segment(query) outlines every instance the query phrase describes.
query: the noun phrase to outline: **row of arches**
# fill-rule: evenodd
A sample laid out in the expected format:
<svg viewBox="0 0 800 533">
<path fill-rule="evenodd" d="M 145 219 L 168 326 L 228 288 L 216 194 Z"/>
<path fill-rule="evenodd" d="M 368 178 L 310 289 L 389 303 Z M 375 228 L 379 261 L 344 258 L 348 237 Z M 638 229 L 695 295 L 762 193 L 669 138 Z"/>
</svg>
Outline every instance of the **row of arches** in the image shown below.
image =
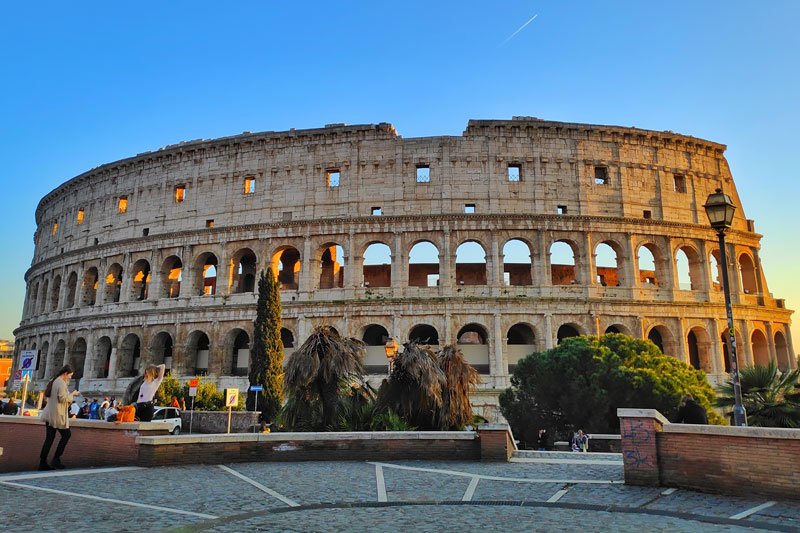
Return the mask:
<svg viewBox="0 0 800 533">
<path fill-rule="evenodd" d="M 68 345 L 65 339 L 57 340 L 52 347 L 47 340 L 41 343 L 36 375 L 39 379 L 49 378 L 63 362 L 73 365 L 76 379 L 88 378 L 97 379 L 134 377 L 144 365 L 164 363 L 175 375 L 183 376 L 208 374 L 236 376 L 247 375 L 250 354 L 251 334 L 238 327 L 230 330 L 216 341 L 203 329 L 193 330 L 178 342 L 168 331 L 158 331 L 144 347 L 141 336 L 135 333 L 126 334 L 116 343 L 107 335 L 100 336 L 88 347 L 86 338 L 78 337 Z M 666 325 L 653 325 L 645 336 L 668 355 L 683 352 L 678 343 L 683 341 L 689 365 L 709 373 L 730 371 L 725 333 L 720 334 L 718 351 L 712 347 L 713 339 L 703 326 L 693 326 L 686 334 L 686 338 L 680 341 Z M 457 331 L 456 340 L 469 362 L 482 374 L 491 374 L 489 329 L 481 323 L 471 321 Z M 509 372 L 513 370 L 518 360 L 545 347 L 531 322 L 518 322 L 508 328 L 502 341 Z M 384 373 L 386 366 L 384 346 L 391 337 L 386 325 L 371 323 L 362 328 L 357 336 L 367 344 L 366 366 L 369 373 Z M 436 346 L 440 345 L 440 335 L 435 325 L 419 322 L 407 331 L 405 340 Z M 771 359 L 768 339 L 763 331 L 755 329 L 750 336 L 750 347 L 754 365 L 767 365 Z M 782 331 L 777 331 L 772 338 L 778 366 L 783 371 L 792 368 L 787 338 Z M 556 343 L 567 338 L 590 333 L 578 322 L 565 322 L 556 329 Z M 281 339 L 287 356 L 295 346 L 295 333 L 285 326 L 281 331 Z M 606 328 L 604 333 L 634 334 L 625 324 L 615 323 Z M 36 342 L 22 344 L 22 349 L 37 350 Z M 717 353 L 721 355 L 722 363 L 715 368 L 713 359 Z M 736 331 L 737 345 L 741 346 L 740 333 Z M 743 354 L 739 353 L 741 364 L 745 365 Z"/>
<path fill-rule="evenodd" d="M 558 239 L 552 242 L 544 259 L 549 266 L 549 279 L 537 280 L 532 242 L 518 237 L 505 241 L 498 259 L 502 278 L 497 284 L 509 286 L 556 285 L 645 286 L 668 286 L 667 280 L 673 279 L 673 288 L 688 290 L 705 290 L 720 287 L 719 252 L 714 248 L 704 260 L 697 245 L 681 243 L 668 256 L 652 241 L 637 244 L 634 263 L 628 261 L 625 249 L 616 239 L 606 239 L 596 244 L 589 262 L 576 240 Z M 99 301 L 106 303 L 178 297 L 182 295 L 212 296 L 218 293 L 220 271 L 227 273 L 223 285 L 226 294 L 246 293 L 255 291 L 258 258 L 251 248 L 242 248 L 234 252 L 222 270 L 218 256 L 208 251 L 198 254 L 187 266 L 179 255 L 169 255 L 154 273 L 147 259 L 137 259 L 126 274 L 121 263 L 113 263 L 101 272 L 94 266 L 87 268 L 80 278 L 77 271 L 70 272 L 64 282 L 60 274 L 31 282 L 29 289 L 27 315 L 74 307 L 93 306 Z M 438 246 L 429 240 L 419 240 L 411 246 L 407 259 L 407 285 L 414 287 L 438 287 L 443 271 L 443 259 Z M 310 281 L 315 289 L 332 289 L 345 287 L 345 270 L 352 261 L 339 243 L 329 241 L 316 251 L 312 264 L 315 272 Z M 457 285 L 488 285 L 489 269 L 485 245 L 476 240 L 465 240 L 457 246 L 455 256 L 454 280 Z M 361 253 L 361 284 L 368 288 L 390 287 L 395 285 L 392 248 L 384 242 L 375 241 L 368 244 Z M 301 285 L 302 256 L 294 246 L 279 246 L 268 261 L 284 290 L 299 290 Z M 738 257 L 740 287 L 744 293 L 760 293 L 756 264 L 748 252 L 741 252 Z M 587 261 L 594 265 L 593 280 L 578 279 Z M 158 281 L 157 293 L 152 293 L 154 274 Z"/>
</svg>

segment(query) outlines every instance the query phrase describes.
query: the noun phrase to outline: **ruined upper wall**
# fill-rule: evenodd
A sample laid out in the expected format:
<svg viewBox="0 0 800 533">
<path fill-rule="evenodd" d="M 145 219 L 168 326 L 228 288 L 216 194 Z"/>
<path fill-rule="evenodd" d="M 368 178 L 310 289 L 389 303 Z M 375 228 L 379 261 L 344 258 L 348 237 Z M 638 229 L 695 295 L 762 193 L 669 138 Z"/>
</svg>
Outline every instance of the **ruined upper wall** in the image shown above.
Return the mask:
<svg viewBox="0 0 800 533">
<path fill-rule="evenodd" d="M 599 216 L 707 225 L 702 205 L 713 190 L 721 186 L 741 206 L 724 155 L 724 145 L 677 134 L 611 126 L 570 124 L 523 117 L 512 120 L 471 120 L 463 136 L 401 138 L 391 124 L 349 126 L 333 125 L 320 129 L 244 134 L 220 139 L 185 142 L 98 167 L 68 181 L 44 197 L 37 208 L 37 249 L 34 260 L 99 243 L 206 227 L 210 220 L 213 227 L 290 221 L 371 216 L 374 208 L 389 216 L 464 213 L 465 205 L 474 205 L 475 214 L 553 214 L 566 210 L 566 216 Z M 418 183 L 416 174 L 418 165 L 430 166 L 430 182 Z M 735 229 L 749 231 L 742 208 L 738 209 Z M 328 186 L 327 171 L 340 171 L 339 186 Z M 508 165 L 519 166 L 521 181 L 508 180 Z M 117 207 L 120 196 L 128 197 L 128 211 L 119 214 Z M 255 178 L 255 192 L 245 194 L 244 179 Z M 176 204 L 174 190 L 185 186 L 186 200 Z M 597 168 L 606 168 L 607 183 L 596 183 Z M 676 191 L 676 175 L 683 180 L 683 191 Z M 78 209 L 83 209 L 83 223 L 78 223 Z"/>
</svg>

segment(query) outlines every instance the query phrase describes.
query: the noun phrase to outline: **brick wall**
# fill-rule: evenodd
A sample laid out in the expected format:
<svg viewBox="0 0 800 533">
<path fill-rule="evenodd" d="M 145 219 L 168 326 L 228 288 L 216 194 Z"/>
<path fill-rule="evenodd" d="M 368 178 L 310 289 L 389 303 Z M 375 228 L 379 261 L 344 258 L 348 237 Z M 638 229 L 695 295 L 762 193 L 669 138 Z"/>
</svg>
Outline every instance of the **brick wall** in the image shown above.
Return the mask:
<svg viewBox="0 0 800 533">
<path fill-rule="evenodd" d="M 136 442 L 136 438 L 142 435 L 167 435 L 167 429 L 162 425 L 151 423 L 116 424 L 97 421 L 75 420 L 70 422 L 71 436 L 62 459 L 63 463 L 70 467 L 123 466 L 137 464 L 139 459 L 139 446 Z M 6 417 L 0 417 L 0 447 L 4 450 L 0 458 L 0 472 L 12 472 L 37 470 L 39 462 L 39 454 L 45 438 L 45 426 L 39 419 L 27 417 Z M 51 460 L 60 439 L 58 433 L 47 460 Z"/>
<path fill-rule="evenodd" d="M 674 487 L 736 495 L 761 495 L 770 497 L 800 499 L 800 429 L 713 426 L 703 425 L 671 424 L 657 411 L 648 409 L 619 409 L 622 449 L 626 483 L 642 485 Z"/>
</svg>

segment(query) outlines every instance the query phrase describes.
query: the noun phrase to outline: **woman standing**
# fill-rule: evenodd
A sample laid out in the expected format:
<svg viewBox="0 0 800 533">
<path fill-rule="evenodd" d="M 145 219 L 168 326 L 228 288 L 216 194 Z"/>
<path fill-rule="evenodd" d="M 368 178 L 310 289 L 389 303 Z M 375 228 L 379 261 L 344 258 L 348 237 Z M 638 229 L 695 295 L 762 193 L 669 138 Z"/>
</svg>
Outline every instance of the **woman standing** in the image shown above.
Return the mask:
<svg viewBox="0 0 800 533">
<path fill-rule="evenodd" d="M 43 395 L 47 398 L 47 404 L 41 415 L 46 427 L 46 437 L 41 450 L 39 470 L 64 469 L 60 459 L 70 438 L 71 434 L 69 427 L 69 417 L 68 412 L 74 396 L 78 394 L 78 391 L 68 392 L 67 385 L 73 374 L 73 369 L 66 364 L 48 384 Z M 46 461 L 55 437 L 56 429 L 60 434 L 60 440 L 55 452 L 51 467 Z"/>
<path fill-rule="evenodd" d="M 164 377 L 165 369 L 165 364 L 155 366 L 148 366 L 145 370 L 143 376 L 143 381 L 140 387 L 136 405 L 136 415 L 140 422 L 151 422 L 154 412 L 153 399 Z"/>
</svg>

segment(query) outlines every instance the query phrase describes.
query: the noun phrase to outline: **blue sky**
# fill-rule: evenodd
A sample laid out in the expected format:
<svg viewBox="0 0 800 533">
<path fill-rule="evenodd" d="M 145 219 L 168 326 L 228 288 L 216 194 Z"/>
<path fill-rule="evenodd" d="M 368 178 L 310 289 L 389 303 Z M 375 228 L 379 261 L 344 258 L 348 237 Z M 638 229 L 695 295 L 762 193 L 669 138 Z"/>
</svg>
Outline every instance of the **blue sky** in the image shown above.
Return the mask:
<svg viewBox="0 0 800 533">
<path fill-rule="evenodd" d="M 761 256 L 771 291 L 793 308 L 800 306 L 798 224 L 793 215 L 800 195 L 800 167 L 796 160 L 799 118 L 800 32 L 796 31 L 800 1 L 548 2 L 279 2 L 28 2 L 11 0 L 0 3 L 0 172 L 5 261 L 0 263 L 0 338 L 9 338 L 20 318 L 24 288 L 23 276 L 32 258 L 35 206 L 41 197 L 62 182 L 94 166 L 184 140 L 216 137 L 252 131 L 318 127 L 331 122 L 360 123 L 392 122 L 403 137 L 461 134 L 469 118 L 506 118 L 525 114 L 547 119 L 670 130 L 724 143 L 746 215 L 756 220 L 756 230 L 764 234 Z M 503 42 L 535 14 L 537 18 L 510 40 Z"/>
</svg>

